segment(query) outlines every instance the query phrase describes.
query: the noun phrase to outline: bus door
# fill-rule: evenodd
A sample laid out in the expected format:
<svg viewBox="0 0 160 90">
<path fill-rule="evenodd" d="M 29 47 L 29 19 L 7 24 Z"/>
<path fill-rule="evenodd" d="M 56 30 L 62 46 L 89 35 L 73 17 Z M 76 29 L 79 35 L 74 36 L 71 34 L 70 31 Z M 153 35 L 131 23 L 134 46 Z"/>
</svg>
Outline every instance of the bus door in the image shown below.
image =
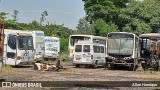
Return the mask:
<svg viewBox="0 0 160 90">
<path fill-rule="evenodd" d="M 7 64 L 12 65 L 16 65 L 16 60 L 15 62 L 17 54 L 17 48 L 16 50 L 17 44 L 17 39 L 16 35 L 10 34 L 8 34 L 7 37 L 8 38 L 4 41 L 6 41 L 6 46 L 5 44 L 4 50 L 5 52 L 4 53 L 6 54 L 5 58 L 6 56 L 4 63 Z"/>
<path fill-rule="evenodd" d="M 83 49 L 82 56 L 83 60 L 86 61 L 86 62 L 91 60 L 92 58 L 93 60 L 93 52 L 91 55 L 91 45 L 83 45 Z"/>
<path fill-rule="evenodd" d="M 101 55 L 100 59 L 100 63 L 105 63 L 105 54 L 106 56 L 105 51 L 105 47 L 104 46 L 100 46 L 100 57 Z"/>
<path fill-rule="evenodd" d="M 78 62 L 82 61 L 82 45 L 75 45 L 74 60 Z"/>
</svg>

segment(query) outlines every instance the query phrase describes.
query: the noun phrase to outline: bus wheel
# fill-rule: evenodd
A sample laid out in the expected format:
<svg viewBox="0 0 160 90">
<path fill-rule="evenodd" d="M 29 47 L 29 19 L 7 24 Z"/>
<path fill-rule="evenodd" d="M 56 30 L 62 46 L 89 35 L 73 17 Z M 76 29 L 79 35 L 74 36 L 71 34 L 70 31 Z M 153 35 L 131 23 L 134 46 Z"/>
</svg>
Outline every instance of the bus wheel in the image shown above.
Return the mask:
<svg viewBox="0 0 160 90">
<path fill-rule="evenodd" d="M 3 65 L 3 61 L 0 61 L 0 70 L 1 72 L 4 66 Z"/>
<path fill-rule="evenodd" d="M 154 68 L 155 71 L 158 71 L 159 69 L 159 62 L 156 62 L 156 64 Z"/>
<path fill-rule="evenodd" d="M 136 71 L 136 70 L 138 67 L 138 65 L 131 65 L 130 68 L 131 71 Z"/>
<path fill-rule="evenodd" d="M 113 70 L 117 70 L 118 69 L 118 65 L 116 64 L 111 64 L 108 68 L 108 69 Z"/>
<path fill-rule="evenodd" d="M 144 71 L 145 71 L 149 68 L 147 68 L 147 64 L 146 63 L 142 63 L 141 65 Z"/>
<path fill-rule="evenodd" d="M 78 68 L 81 66 L 78 64 L 75 65 L 77 69 Z"/>
<path fill-rule="evenodd" d="M 97 67 L 98 62 L 97 59 L 93 65 L 93 69 L 96 69 Z"/>
</svg>

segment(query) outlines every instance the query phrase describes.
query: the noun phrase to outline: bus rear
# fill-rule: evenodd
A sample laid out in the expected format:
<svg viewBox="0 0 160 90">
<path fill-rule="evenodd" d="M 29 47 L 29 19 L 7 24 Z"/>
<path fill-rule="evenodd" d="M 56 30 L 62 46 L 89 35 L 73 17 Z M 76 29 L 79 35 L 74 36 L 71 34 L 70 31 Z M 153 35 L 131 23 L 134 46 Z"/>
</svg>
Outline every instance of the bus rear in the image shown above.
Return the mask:
<svg viewBox="0 0 160 90">
<path fill-rule="evenodd" d="M 45 39 L 45 54 L 44 58 L 47 59 L 55 59 L 59 58 L 60 48 L 60 39 L 57 37 L 46 36 Z"/>
<path fill-rule="evenodd" d="M 105 65 L 105 46 L 101 44 L 85 43 L 85 40 L 84 43 L 79 43 L 79 42 L 75 44 L 74 54 L 73 63 L 74 65 L 75 63 L 76 67 L 79 67 L 81 65 L 88 65 L 94 68 L 96 68 L 98 64 L 99 65 Z"/>
<path fill-rule="evenodd" d="M 68 60 L 73 60 L 73 54 L 75 42 L 76 44 L 78 41 L 91 40 L 91 35 L 70 35 L 69 40 L 68 53 Z"/>
<path fill-rule="evenodd" d="M 44 51 L 45 53 L 44 49 L 45 51 L 45 36 L 43 31 L 32 31 L 33 39 L 34 47 L 35 51 L 35 55 L 34 59 L 41 60 L 43 60 L 44 56 Z"/>
</svg>

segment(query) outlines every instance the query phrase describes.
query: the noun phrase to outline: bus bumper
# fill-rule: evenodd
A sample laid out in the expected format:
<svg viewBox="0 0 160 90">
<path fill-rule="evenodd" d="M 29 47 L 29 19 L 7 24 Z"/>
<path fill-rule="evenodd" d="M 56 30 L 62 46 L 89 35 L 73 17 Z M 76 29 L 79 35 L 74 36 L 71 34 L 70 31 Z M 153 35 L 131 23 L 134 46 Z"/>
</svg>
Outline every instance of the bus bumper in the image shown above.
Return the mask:
<svg viewBox="0 0 160 90">
<path fill-rule="evenodd" d="M 84 65 L 93 65 L 94 63 L 94 61 L 89 61 L 83 62 L 75 60 L 73 60 L 73 65 L 79 64 Z"/>
<path fill-rule="evenodd" d="M 35 60 L 21 61 L 18 61 L 17 59 L 16 65 L 19 66 L 29 66 L 33 65 L 33 63 Z"/>
<path fill-rule="evenodd" d="M 134 64 L 134 59 L 126 59 L 128 60 L 120 59 L 115 59 L 117 60 L 110 59 L 106 59 L 106 63 L 109 64 L 114 64 L 125 65 L 129 65 Z"/>
</svg>

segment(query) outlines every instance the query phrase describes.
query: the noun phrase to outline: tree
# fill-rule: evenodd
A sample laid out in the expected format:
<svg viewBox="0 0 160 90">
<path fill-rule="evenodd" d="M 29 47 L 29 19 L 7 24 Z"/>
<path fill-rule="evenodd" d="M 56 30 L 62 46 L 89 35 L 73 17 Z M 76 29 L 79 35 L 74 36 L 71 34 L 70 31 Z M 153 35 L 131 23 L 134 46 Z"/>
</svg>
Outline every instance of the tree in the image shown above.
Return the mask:
<svg viewBox="0 0 160 90">
<path fill-rule="evenodd" d="M 0 18 L 6 19 L 6 15 L 10 13 L 0 12 Z"/>
<path fill-rule="evenodd" d="M 47 11 L 43 11 L 41 15 L 40 22 L 41 26 L 42 24 L 46 19 L 45 17 L 49 15 L 48 14 Z"/>
<path fill-rule="evenodd" d="M 87 19 L 91 24 L 95 22 L 96 20 L 100 18 L 101 19 L 102 19 L 107 23 L 112 21 L 112 22 L 116 20 L 117 18 L 117 16 L 119 12 L 120 8 L 125 8 L 127 7 L 127 3 L 130 3 L 128 2 L 132 0 L 82 0 L 84 3 L 84 9 L 87 15 Z"/>
<path fill-rule="evenodd" d="M 60 38 L 60 45 L 61 51 L 59 52 L 67 52 L 68 48 L 68 44 L 69 40 L 68 38 Z"/>
<path fill-rule="evenodd" d="M 13 20 L 17 21 L 18 19 L 18 15 L 19 11 L 17 10 L 13 10 L 13 16 L 12 14 Z"/>
<path fill-rule="evenodd" d="M 111 22 L 108 24 L 102 19 L 98 19 L 95 23 L 94 27 L 95 31 L 94 29 L 95 33 L 95 35 L 99 36 L 103 36 L 106 37 L 108 33 L 114 31 L 118 31 L 118 27 Z"/>
<path fill-rule="evenodd" d="M 84 18 L 79 19 L 77 27 L 76 26 L 77 30 L 78 30 L 85 33 L 86 35 L 86 31 L 89 29 L 90 25 L 88 21 L 87 22 L 86 17 L 82 17 Z"/>
<path fill-rule="evenodd" d="M 160 24 L 160 9 L 159 11 L 160 5 L 160 1 L 158 0 L 145 0 L 142 2 L 137 2 L 135 1 L 129 4 L 128 7 L 121 10 L 121 14 L 119 16 L 119 23 L 120 21 L 119 27 L 122 27 L 121 30 L 122 31 L 135 32 L 133 33 L 139 34 L 151 32 L 159 32 Z"/>
</svg>

